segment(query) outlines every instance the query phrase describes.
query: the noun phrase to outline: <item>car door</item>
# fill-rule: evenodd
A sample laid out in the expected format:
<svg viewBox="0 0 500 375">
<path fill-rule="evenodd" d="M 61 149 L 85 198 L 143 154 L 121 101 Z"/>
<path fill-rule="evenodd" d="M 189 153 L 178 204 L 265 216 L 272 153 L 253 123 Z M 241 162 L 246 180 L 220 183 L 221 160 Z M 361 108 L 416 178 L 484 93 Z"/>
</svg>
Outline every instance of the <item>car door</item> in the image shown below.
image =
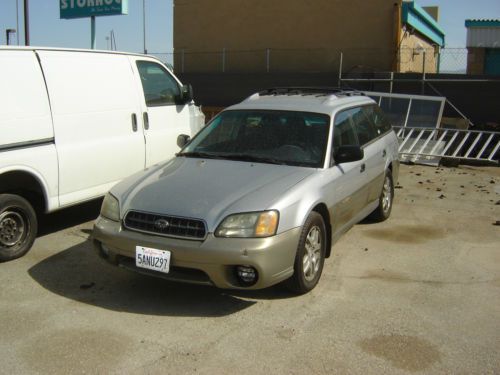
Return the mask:
<svg viewBox="0 0 500 375">
<path fill-rule="evenodd" d="M 382 190 L 385 175 L 386 161 L 391 150 L 389 149 L 387 133 L 392 130 L 391 126 L 385 119 L 379 108 L 375 105 L 362 106 L 364 116 L 359 116 L 358 123 L 358 130 L 366 134 L 366 142 L 364 147 L 368 173 L 370 181 L 368 189 L 368 203 L 372 202 L 378 199 Z"/>
<path fill-rule="evenodd" d="M 349 227 L 357 213 L 366 205 L 366 190 L 364 186 L 366 178 L 366 171 L 363 167 L 365 160 L 339 164 L 335 164 L 335 154 L 340 146 L 355 146 L 359 144 L 353 120 L 353 116 L 357 111 L 356 107 L 336 113 L 334 120 L 332 144 L 331 166 L 329 171 L 331 178 L 327 185 L 326 192 L 329 196 L 333 196 L 329 209 L 332 218 L 333 230 L 334 235 L 337 235 Z"/>
<path fill-rule="evenodd" d="M 181 88 L 180 84 L 165 66 L 152 59 L 131 58 L 133 67 L 140 80 L 138 88 L 141 96 L 142 110 L 141 120 L 143 125 L 146 147 L 146 167 L 174 156 L 178 149 L 176 142 L 178 134 L 191 134 L 189 104 L 183 104 L 179 103 Z"/>
</svg>

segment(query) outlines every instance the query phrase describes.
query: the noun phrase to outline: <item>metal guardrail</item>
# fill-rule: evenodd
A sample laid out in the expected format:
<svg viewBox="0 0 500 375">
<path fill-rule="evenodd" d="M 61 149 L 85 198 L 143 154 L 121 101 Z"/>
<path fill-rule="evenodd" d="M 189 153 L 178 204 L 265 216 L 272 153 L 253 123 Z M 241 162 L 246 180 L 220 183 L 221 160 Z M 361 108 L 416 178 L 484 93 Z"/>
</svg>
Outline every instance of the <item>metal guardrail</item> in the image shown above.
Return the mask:
<svg viewBox="0 0 500 375">
<path fill-rule="evenodd" d="M 430 163 L 439 163 L 441 158 L 447 158 L 459 160 L 469 160 L 490 163 L 498 165 L 500 156 L 500 132 L 436 128 L 414 127 L 394 127 L 399 140 L 399 153 L 402 161 L 408 161 Z"/>
</svg>

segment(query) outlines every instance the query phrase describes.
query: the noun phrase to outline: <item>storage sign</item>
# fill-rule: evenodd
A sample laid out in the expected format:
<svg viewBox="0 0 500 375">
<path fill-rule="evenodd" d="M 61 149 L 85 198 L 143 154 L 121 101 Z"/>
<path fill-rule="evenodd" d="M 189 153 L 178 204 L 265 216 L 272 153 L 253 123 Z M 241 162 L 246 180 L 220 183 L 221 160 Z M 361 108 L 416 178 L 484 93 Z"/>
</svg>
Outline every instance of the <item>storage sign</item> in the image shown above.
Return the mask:
<svg viewBox="0 0 500 375">
<path fill-rule="evenodd" d="M 95 16 L 100 16 L 119 15 L 128 14 L 128 0 L 60 0 L 60 18 L 64 19 L 81 18 Z"/>
</svg>

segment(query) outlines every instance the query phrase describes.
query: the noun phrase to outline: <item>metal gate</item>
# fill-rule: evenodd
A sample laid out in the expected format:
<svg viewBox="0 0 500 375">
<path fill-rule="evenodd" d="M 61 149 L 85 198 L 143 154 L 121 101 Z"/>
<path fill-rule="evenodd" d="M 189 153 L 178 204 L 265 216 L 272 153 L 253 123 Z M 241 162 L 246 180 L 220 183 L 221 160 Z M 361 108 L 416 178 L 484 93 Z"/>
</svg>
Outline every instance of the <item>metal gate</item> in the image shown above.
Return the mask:
<svg viewBox="0 0 500 375">
<path fill-rule="evenodd" d="M 394 127 L 399 140 L 399 152 L 401 161 L 407 161 L 418 162 L 428 164 L 439 164 L 441 158 L 448 158 L 460 160 L 471 160 L 494 164 L 498 165 L 500 156 L 500 132 L 465 130 L 421 127 L 398 127 Z"/>
</svg>

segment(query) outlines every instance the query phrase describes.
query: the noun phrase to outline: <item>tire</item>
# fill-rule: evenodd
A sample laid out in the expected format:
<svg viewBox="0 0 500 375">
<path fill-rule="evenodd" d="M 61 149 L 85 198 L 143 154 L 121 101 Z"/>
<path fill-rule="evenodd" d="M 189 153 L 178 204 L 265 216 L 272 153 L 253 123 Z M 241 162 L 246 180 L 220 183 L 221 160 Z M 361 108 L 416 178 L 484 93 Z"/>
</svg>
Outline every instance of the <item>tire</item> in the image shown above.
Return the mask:
<svg viewBox="0 0 500 375">
<path fill-rule="evenodd" d="M 31 248 L 36 237 L 38 227 L 36 215 L 34 210 L 30 203 L 25 199 L 19 196 L 10 194 L 0 194 L 0 263 L 18 258 L 27 253 Z"/>
<path fill-rule="evenodd" d="M 324 221 L 321 215 L 316 212 L 311 212 L 304 225 L 302 231 L 299 241 L 294 264 L 294 273 L 292 277 L 287 280 L 286 286 L 295 293 L 302 294 L 309 292 L 317 285 L 322 273 L 325 257 L 327 240 L 326 235 L 326 230 Z"/>
<path fill-rule="evenodd" d="M 370 214 L 370 218 L 375 221 L 380 222 L 384 221 L 388 219 L 391 213 L 393 204 L 394 194 L 394 187 L 391 170 L 387 170 L 385 174 L 383 187 L 379 199 L 379 204 L 377 208 Z"/>
</svg>

